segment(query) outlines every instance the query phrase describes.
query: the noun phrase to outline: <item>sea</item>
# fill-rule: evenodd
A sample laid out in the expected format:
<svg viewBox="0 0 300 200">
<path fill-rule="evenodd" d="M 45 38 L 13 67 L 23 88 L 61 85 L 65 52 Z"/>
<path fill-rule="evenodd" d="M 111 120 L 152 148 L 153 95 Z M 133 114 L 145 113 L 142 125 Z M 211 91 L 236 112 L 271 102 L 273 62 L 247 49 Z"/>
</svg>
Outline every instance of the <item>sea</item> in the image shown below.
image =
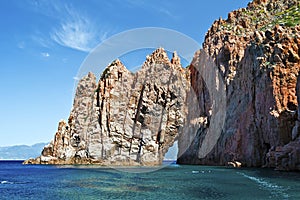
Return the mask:
<svg viewBox="0 0 300 200">
<path fill-rule="evenodd" d="M 237 168 L 190 165 L 178 165 L 173 162 L 164 163 L 164 167 L 154 168 L 139 168 L 135 167 L 119 168 L 113 168 L 96 166 L 74 165 L 23 165 L 21 161 L 0 161 L 0 199 L 6 199 L 10 200 L 17 199 L 93 199 L 119 199 L 123 200 L 132 199 L 178 200 L 187 199 L 191 200 L 196 199 L 252 199 L 270 199 L 274 200 L 279 199 L 300 199 L 300 173 L 294 172 L 281 172 L 270 169 L 252 168 Z"/>
</svg>

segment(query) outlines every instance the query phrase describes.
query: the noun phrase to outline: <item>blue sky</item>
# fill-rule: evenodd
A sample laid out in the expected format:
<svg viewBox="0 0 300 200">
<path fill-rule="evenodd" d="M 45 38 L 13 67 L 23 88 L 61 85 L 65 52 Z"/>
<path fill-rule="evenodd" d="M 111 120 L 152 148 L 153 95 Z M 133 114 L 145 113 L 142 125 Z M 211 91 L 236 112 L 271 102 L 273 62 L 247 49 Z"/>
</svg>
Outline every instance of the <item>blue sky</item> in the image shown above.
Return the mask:
<svg viewBox="0 0 300 200">
<path fill-rule="evenodd" d="M 49 142 L 53 137 L 60 119 L 67 119 L 72 106 L 74 80 L 82 62 L 91 50 L 98 44 L 113 35 L 133 28 L 150 27 L 160 27 L 172 29 L 185 34 L 201 44 L 207 31 L 214 20 L 220 17 L 227 18 L 227 12 L 246 6 L 249 0 L 216 0 L 204 1 L 196 0 L 192 1 L 142 0 L 113 0 L 109 1 L 93 0 L 84 1 L 80 0 L 50 0 L 11 0 L 9 1 L 0 1 L 0 25 L 1 29 L 0 36 L 1 45 L 0 50 L 0 127 L 0 146 L 23 144 L 30 145 L 39 142 Z"/>
</svg>

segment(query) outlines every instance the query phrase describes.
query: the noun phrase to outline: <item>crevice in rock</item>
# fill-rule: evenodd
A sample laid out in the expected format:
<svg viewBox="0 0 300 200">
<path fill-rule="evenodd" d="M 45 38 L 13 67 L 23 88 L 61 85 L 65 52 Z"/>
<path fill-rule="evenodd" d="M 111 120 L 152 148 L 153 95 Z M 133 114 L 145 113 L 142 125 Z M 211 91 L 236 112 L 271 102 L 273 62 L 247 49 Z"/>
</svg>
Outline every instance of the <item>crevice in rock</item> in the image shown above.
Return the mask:
<svg viewBox="0 0 300 200">
<path fill-rule="evenodd" d="M 145 85 L 143 84 L 141 89 L 139 98 L 138 99 L 138 103 L 136 108 L 136 112 L 135 114 L 133 126 L 132 131 L 132 135 L 129 151 L 129 156 L 131 153 L 132 145 L 133 139 L 134 141 L 135 134 L 136 124 L 140 115 L 140 109 L 142 105 L 143 99 L 143 94 L 145 89 Z"/>
<path fill-rule="evenodd" d="M 142 148 L 146 143 L 143 139 L 143 132 L 140 132 L 140 136 L 139 141 L 138 150 L 137 154 L 136 161 L 140 163 L 141 161 L 141 154 Z"/>
<path fill-rule="evenodd" d="M 100 89 L 97 94 L 97 105 L 99 105 L 100 103 L 98 118 L 98 122 L 100 129 L 100 134 L 101 150 L 101 157 L 103 160 L 104 156 L 104 142 L 103 137 L 102 120 L 102 113 L 104 105 L 104 97 L 102 96 L 100 100 Z M 105 87 L 102 89 L 105 91 Z M 101 99 L 101 104 L 100 102 Z M 103 85 L 105 86 L 105 84 Z M 102 95 L 104 95 L 103 93 Z"/>
<path fill-rule="evenodd" d="M 110 124 L 110 103 L 108 100 L 106 108 L 106 123 L 107 133 L 109 137 L 111 137 Z"/>
<path fill-rule="evenodd" d="M 100 86 L 98 83 L 98 86 L 96 90 L 96 101 L 97 107 L 100 107 Z"/>
</svg>

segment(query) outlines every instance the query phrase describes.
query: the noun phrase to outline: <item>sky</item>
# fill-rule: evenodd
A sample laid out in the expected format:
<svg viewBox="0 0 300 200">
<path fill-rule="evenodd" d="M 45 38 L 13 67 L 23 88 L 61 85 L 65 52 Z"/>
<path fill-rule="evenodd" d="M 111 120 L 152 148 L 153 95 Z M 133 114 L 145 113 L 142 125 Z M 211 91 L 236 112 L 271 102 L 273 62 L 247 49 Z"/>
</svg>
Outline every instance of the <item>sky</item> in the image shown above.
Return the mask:
<svg viewBox="0 0 300 200">
<path fill-rule="evenodd" d="M 94 48 L 114 35 L 127 30 L 146 27 L 157 27 L 171 29 L 185 34 L 201 44 L 207 31 L 215 20 L 221 17 L 226 20 L 229 11 L 247 6 L 249 0 L 212 0 L 208 1 L 192 0 L 183 1 L 179 0 L 112 0 L 108 1 L 98 0 L 50 0 L 12 0 L 8 1 L 0 1 L 0 77 L 0 146 L 7 146 L 24 144 L 31 145 L 40 142 L 48 142 L 53 139 L 59 120 L 68 118 L 72 106 L 75 80 L 78 70 L 85 59 Z"/>
</svg>

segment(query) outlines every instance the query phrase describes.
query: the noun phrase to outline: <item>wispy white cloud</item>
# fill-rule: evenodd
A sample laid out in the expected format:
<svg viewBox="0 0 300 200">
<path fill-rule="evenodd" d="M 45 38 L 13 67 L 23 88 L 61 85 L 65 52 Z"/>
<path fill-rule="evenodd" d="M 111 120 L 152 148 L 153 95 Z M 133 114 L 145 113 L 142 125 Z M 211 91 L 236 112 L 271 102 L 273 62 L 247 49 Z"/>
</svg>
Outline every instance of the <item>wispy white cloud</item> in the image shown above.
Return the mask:
<svg viewBox="0 0 300 200">
<path fill-rule="evenodd" d="M 174 19 L 178 18 L 178 16 L 171 12 L 169 9 L 165 8 L 157 8 L 157 11 L 171 18 L 175 18 Z"/>
<path fill-rule="evenodd" d="M 67 7 L 66 6 L 67 16 L 61 23 L 57 29 L 56 27 L 52 33 L 51 32 L 51 37 L 54 41 L 62 46 L 68 47 L 82 51 L 88 52 L 95 46 L 93 46 L 96 40 L 96 32 L 94 27 L 90 20 L 86 17 L 77 13 L 73 10 Z"/>
<path fill-rule="evenodd" d="M 173 18 L 175 19 L 179 17 L 179 15 L 174 13 L 171 8 L 172 8 L 172 1 L 163 1 L 158 4 L 151 2 L 153 1 L 139 0 L 126 0 L 128 6 L 131 7 L 137 7 L 142 8 L 142 9 L 156 12 L 168 17 Z"/>
<path fill-rule="evenodd" d="M 47 48 L 51 48 L 53 46 L 53 42 L 47 38 L 43 34 L 39 32 L 35 32 L 32 36 L 31 34 L 31 39 L 36 43 L 37 43 L 43 47 Z"/>
<path fill-rule="evenodd" d="M 43 52 L 41 53 L 42 57 L 47 57 L 45 58 L 50 57 L 50 54 L 47 52 Z"/>
<path fill-rule="evenodd" d="M 56 44 L 81 51 L 88 52 L 92 50 L 97 44 L 107 38 L 108 31 L 104 31 L 95 23 L 86 14 L 71 6 L 71 4 L 63 3 L 59 1 L 53 1 L 49 3 L 48 1 L 39 1 L 39 3 L 33 5 L 38 8 L 35 9 L 39 12 L 38 10 L 46 10 L 44 14 L 57 20 L 59 24 L 54 24 L 52 29 L 50 32 L 49 38 L 45 38 L 45 35 L 38 34 L 38 33 L 33 36 L 32 39 L 44 47 L 50 47 Z"/>
<path fill-rule="evenodd" d="M 23 40 L 21 43 L 20 41 L 17 45 L 19 49 L 24 49 L 25 47 L 25 42 Z"/>
<path fill-rule="evenodd" d="M 63 58 L 62 61 L 63 63 L 67 63 L 68 59 L 67 58 Z"/>
</svg>

